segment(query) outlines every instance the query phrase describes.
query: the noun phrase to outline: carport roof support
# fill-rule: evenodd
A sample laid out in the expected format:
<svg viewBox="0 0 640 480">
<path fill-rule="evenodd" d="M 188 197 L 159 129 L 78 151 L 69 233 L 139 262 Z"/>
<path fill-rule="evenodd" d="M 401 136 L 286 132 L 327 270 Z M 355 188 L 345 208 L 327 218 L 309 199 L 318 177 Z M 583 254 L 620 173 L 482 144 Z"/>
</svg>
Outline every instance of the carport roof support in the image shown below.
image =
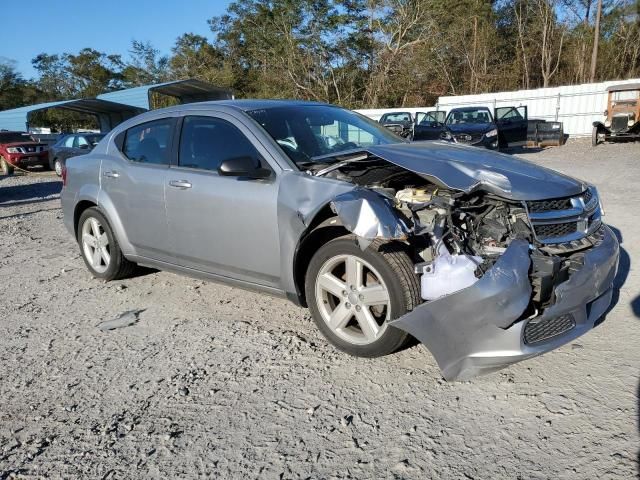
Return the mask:
<svg viewBox="0 0 640 480">
<path fill-rule="evenodd" d="M 112 92 L 100 95 L 96 98 L 129 105 L 150 110 L 151 108 L 150 97 L 153 92 L 174 97 L 178 99 L 182 104 L 203 101 L 234 99 L 231 91 L 194 79 L 188 79 L 143 86 Z"/>
<path fill-rule="evenodd" d="M 95 115 L 99 118 L 102 131 L 109 130 L 122 121 L 144 112 L 146 110 L 129 105 L 98 99 L 80 99 L 78 100 L 68 100 L 44 103 L 17 108 L 0 112 L 0 129 L 15 131 L 24 131 L 28 130 L 29 115 L 34 112 L 55 108 L 63 109 L 88 114 Z"/>
</svg>

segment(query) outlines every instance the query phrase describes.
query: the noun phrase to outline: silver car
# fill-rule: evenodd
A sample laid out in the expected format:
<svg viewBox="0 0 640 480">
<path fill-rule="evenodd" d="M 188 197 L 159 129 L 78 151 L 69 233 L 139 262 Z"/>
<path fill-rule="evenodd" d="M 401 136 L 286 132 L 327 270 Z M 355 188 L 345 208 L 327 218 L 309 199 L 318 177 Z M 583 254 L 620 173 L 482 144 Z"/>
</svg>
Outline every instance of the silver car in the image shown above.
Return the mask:
<svg viewBox="0 0 640 480">
<path fill-rule="evenodd" d="M 94 277 L 109 280 L 126 277 L 140 264 L 285 297 L 298 304 L 308 306 L 321 333 L 338 348 L 358 357 L 391 354 L 414 336 L 431 351 L 447 380 L 466 379 L 548 351 L 585 333 L 603 319 L 610 305 L 619 252 L 617 239 L 601 219 L 601 206 L 596 187 L 507 155 L 443 142 L 408 142 L 357 113 L 329 105 L 306 102 L 247 100 L 197 103 L 144 113 L 116 127 L 87 156 L 67 161 L 62 198 L 65 225 L 77 240 L 85 262 Z"/>
</svg>

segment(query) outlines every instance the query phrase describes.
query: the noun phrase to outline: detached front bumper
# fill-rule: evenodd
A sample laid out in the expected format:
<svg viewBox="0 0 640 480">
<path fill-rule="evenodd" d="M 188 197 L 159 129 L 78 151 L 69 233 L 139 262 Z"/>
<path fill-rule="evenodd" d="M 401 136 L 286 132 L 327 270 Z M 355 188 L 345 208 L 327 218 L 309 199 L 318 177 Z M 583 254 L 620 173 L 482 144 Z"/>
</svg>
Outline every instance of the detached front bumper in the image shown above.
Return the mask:
<svg viewBox="0 0 640 480">
<path fill-rule="evenodd" d="M 413 335 L 432 352 L 446 380 L 464 380 L 500 369 L 509 365 L 554 349 L 586 333 L 606 312 L 612 299 L 613 281 L 617 271 L 619 255 L 619 245 L 612 231 L 606 225 L 602 242 L 584 253 L 584 266 L 571 275 L 569 279 L 555 287 L 555 303 L 547 307 L 541 315 L 515 323 L 528 306 L 531 295 L 531 287 L 528 274 L 531 261 L 527 242 L 515 239 L 490 270 L 472 286 L 461 291 L 421 305 L 390 324 Z M 541 341 L 525 343 L 525 331 L 529 322 L 537 332 L 544 331 Z"/>
</svg>

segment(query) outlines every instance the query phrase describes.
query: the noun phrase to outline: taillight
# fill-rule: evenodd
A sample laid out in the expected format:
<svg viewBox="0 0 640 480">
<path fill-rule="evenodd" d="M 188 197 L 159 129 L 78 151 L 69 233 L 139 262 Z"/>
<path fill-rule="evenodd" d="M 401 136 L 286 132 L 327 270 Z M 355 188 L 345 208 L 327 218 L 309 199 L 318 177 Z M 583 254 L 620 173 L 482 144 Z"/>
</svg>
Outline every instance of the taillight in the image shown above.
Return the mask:
<svg viewBox="0 0 640 480">
<path fill-rule="evenodd" d="M 67 170 L 66 165 L 64 165 L 62 166 L 61 175 L 63 186 L 64 187 L 65 187 L 67 182 Z"/>
</svg>

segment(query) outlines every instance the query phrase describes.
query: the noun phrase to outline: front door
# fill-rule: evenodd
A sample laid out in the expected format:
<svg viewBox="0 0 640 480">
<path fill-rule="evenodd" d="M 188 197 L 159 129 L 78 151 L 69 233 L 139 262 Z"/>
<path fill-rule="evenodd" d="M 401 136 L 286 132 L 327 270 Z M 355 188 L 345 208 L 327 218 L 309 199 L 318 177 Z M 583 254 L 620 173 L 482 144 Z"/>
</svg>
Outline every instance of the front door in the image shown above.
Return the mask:
<svg viewBox="0 0 640 480">
<path fill-rule="evenodd" d="M 167 118 L 137 125 L 120 134 L 117 141 L 120 150 L 111 155 L 103 157 L 101 168 L 101 195 L 98 203 L 111 203 L 114 211 L 118 214 L 118 219 L 111 219 L 112 223 L 119 219 L 129 241 L 134 246 L 136 255 L 162 261 L 172 261 L 173 257 L 168 239 L 164 195 L 165 181 L 170 162 L 175 119 Z M 105 211 L 109 211 L 105 204 Z"/>
<path fill-rule="evenodd" d="M 413 140 L 435 140 L 440 139 L 444 130 L 445 112 L 443 111 L 430 111 L 428 112 L 417 112 L 415 116 L 415 123 Z"/>
<path fill-rule="evenodd" d="M 497 126 L 499 138 L 499 146 L 502 148 L 526 145 L 528 120 L 527 119 L 527 106 L 521 106 L 519 107 L 497 107 L 494 112 L 495 122 Z"/>
<path fill-rule="evenodd" d="M 172 166 L 166 179 L 166 199 L 169 233 L 178 265 L 260 285 L 278 287 L 280 278 L 280 251 L 277 222 L 278 179 L 274 172 L 270 178 L 260 180 L 218 175 L 218 168 L 223 161 L 232 158 L 250 156 L 258 159 L 264 168 L 273 168 L 264 160 L 266 152 L 247 128 L 231 116 L 221 113 L 215 116 L 187 116 L 182 120 L 177 165 Z"/>
</svg>

